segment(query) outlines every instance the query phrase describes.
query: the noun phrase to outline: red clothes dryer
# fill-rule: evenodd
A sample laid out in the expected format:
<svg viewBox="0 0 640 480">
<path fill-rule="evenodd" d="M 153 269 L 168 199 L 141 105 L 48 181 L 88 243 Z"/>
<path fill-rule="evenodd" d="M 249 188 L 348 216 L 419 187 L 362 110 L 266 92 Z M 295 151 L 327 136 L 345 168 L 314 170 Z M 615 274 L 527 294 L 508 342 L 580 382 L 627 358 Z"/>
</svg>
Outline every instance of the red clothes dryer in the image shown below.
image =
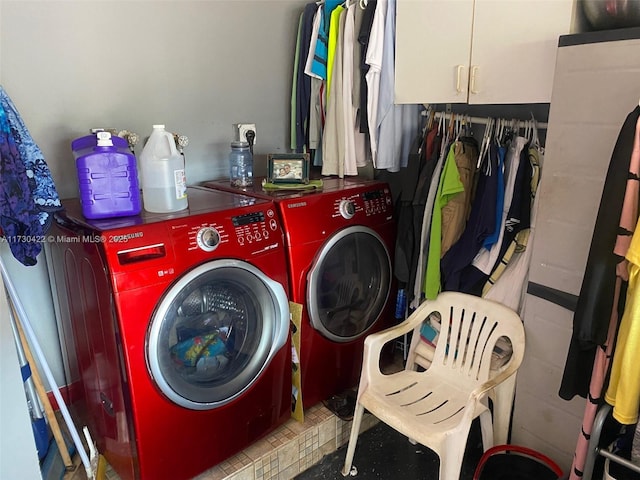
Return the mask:
<svg viewBox="0 0 640 480">
<path fill-rule="evenodd" d="M 394 322 L 394 307 L 391 294 L 392 284 L 392 262 L 396 231 L 390 190 L 387 183 L 354 179 L 324 178 L 322 189 L 306 191 L 263 191 L 260 179 L 255 179 L 253 188 L 241 190 L 246 194 L 275 201 L 285 231 L 291 300 L 304 306 L 301 331 L 300 363 L 302 383 L 302 401 L 305 408 L 358 385 L 361 368 L 364 340 L 368 334 L 391 326 Z M 227 180 L 204 182 L 205 187 L 234 191 Z"/>
<path fill-rule="evenodd" d="M 143 213 L 137 216 L 89 221 L 83 218 L 78 201 L 64 201 L 65 211 L 57 215 L 46 254 L 56 292 L 59 319 L 66 342 L 69 371 L 76 373 L 84 395 L 73 409 L 97 442 L 98 449 L 123 479 L 187 479 L 232 456 L 291 417 L 291 358 L 285 253 L 281 226 L 273 202 L 237 194 L 188 188 L 189 209 L 169 214 Z"/>
</svg>

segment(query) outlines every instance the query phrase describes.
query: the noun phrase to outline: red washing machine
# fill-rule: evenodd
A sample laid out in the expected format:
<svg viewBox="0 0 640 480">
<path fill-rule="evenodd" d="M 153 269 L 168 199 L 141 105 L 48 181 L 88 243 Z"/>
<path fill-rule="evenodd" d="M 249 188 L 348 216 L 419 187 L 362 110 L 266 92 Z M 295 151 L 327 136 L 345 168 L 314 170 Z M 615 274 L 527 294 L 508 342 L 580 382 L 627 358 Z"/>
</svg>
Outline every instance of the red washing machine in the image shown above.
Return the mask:
<svg viewBox="0 0 640 480">
<path fill-rule="evenodd" d="M 188 479 L 232 456 L 291 417 L 291 357 L 285 252 L 280 221 L 272 201 L 218 191 L 188 188 L 189 209 L 169 214 L 143 213 L 139 216 L 86 221 L 76 200 L 64 202 L 66 211 L 57 215 L 47 250 L 48 262 L 56 292 L 59 319 L 67 345 L 68 372 L 77 372 L 84 396 L 73 411 L 87 424 L 98 448 L 122 479 Z"/>
<path fill-rule="evenodd" d="M 305 409 L 358 384 L 362 360 L 364 338 L 370 333 L 389 327 L 395 322 L 392 289 L 392 262 L 396 231 L 390 190 L 387 183 L 354 179 L 324 178 L 322 189 L 309 191 L 263 191 L 260 179 L 254 179 L 254 187 L 242 190 L 246 194 L 275 201 L 285 230 L 291 301 L 304 305 L 301 332 L 300 363 L 302 383 L 302 399 Z M 234 191 L 227 180 L 204 182 L 205 187 Z"/>
</svg>

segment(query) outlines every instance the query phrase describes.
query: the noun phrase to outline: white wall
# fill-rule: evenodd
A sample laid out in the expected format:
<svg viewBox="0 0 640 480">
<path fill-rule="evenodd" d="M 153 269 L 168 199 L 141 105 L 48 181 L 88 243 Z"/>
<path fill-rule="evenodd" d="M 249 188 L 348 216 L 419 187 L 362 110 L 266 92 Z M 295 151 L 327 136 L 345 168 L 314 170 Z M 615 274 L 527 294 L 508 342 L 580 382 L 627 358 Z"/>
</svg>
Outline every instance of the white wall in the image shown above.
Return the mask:
<svg viewBox="0 0 640 480">
<path fill-rule="evenodd" d="M 15 104 L 36 143 L 41 147 L 61 198 L 76 196 L 76 174 L 69 142 L 97 126 L 135 131 L 145 140 L 155 123 L 165 123 L 170 131 L 189 136 L 190 143 L 185 150 L 187 179 L 190 184 L 225 175 L 233 123 L 253 123 L 257 124 L 256 169 L 259 174 L 268 153 L 288 152 L 290 97 L 293 56 L 298 18 L 305 2 L 301 0 L 139 0 L 117 1 L 89 0 L 0 0 L 0 82 Z M 1 445 L 0 478 L 19 478 L 3 470 L 26 455 L 33 460 L 35 450 L 29 424 L 23 424 L 24 396 L 22 387 L 11 378 L 19 373 L 11 336 L 6 334 L 5 306 L 0 307 L 1 343 Z M 13 261 L 4 245 L 2 253 L 11 269 L 11 275 L 28 310 L 57 381 L 63 383 L 59 344 L 46 276 L 45 261 L 41 254 L 35 267 L 25 267 Z"/>
<path fill-rule="evenodd" d="M 289 141 L 288 126 L 293 56 L 298 18 L 304 3 L 300 0 L 116 1 L 84 0 L 46 1 L 2 0 L 1 41 L 2 84 L 16 105 L 36 141 L 42 149 L 62 197 L 75 196 L 77 187 L 70 142 L 93 127 L 109 127 L 132 130 L 146 139 L 155 123 L 165 123 L 168 130 L 189 136 L 190 142 L 185 152 L 188 183 L 225 175 L 233 123 L 257 123 L 256 153 L 260 156 L 285 150 Z"/>
</svg>

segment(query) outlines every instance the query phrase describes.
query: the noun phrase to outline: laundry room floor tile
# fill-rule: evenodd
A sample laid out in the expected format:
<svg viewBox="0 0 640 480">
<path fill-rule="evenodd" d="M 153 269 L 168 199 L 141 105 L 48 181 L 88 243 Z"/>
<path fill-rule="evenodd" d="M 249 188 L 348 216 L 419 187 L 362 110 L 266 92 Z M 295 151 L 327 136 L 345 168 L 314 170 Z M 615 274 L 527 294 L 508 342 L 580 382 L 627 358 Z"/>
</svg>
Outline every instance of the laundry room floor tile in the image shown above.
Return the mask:
<svg viewBox="0 0 640 480">
<path fill-rule="evenodd" d="M 192 480 L 290 480 L 317 464 L 326 456 L 334 452 L 348 441 L 351 426 L 351 422 L 346 422 L 333 415 L 324 405 L 320 404 L 305 411 L 305 420 L 302 424 L 292 418 L 266 437 L 256 442 L 243 451 L 235 455 L 197 476 Z M 373 415 L 365 414 L 361 431 L 367 430 L 379 422 Z M 121 480 L 117 473 L 107 464 L 106 480 Z M 65 480 L 86 480 L 83 469 L 78 468 L 74 477 L 65 476 Z"/>
<path fill-rule="evenodd" d="M 321 403 L 308 409 L 304 413 L 304 422 L 299 422 L 292 418 L 265 437 L 251 445 L 241 452 L 229 458 L 197 476 L 193 480 L 290 480 L 319 464 L 326 458 L 348 443 L 352 422 L 341 420 Z M 378 419 L 366 412 L 362 422 L 361 432 L 368 430 L 379 423 Z M 395 361 L 384 370 L 389 373 L 403 369 L 402 355 L 396 350 Z M 87 480 L 82 465 L 74 471 L 74 476 L 65 475 L 64 480 Z M 107 464 L 105 480 L 121 480 L 120 476 Z"/>
</svg>

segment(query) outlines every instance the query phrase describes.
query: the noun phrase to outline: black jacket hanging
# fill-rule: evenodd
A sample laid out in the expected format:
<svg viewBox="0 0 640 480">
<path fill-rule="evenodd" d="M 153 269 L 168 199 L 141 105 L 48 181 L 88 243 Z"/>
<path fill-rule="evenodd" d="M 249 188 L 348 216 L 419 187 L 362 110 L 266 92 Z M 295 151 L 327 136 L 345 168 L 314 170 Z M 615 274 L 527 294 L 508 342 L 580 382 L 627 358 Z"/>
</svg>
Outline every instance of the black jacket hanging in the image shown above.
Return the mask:
<svg viewBox="0 0 640 480">
<path fill-rule="evenodd" d="M 589 385 L 596 347 L 605 343 L 610 318 L 612 310 L 616 277 L 616 266 L 622 259 L 613 252 L 615 245 L 628 175 L 636 124 L 640 115 L 640 105 L 628 115 L 622 127 L 615 145 L 609 165 L 594 229 L 583 281 L 573 320 L 573 332 L 559 394 L 561 398 L 569 400 L 576 395 L 586 398 Z"/>
</svg>

